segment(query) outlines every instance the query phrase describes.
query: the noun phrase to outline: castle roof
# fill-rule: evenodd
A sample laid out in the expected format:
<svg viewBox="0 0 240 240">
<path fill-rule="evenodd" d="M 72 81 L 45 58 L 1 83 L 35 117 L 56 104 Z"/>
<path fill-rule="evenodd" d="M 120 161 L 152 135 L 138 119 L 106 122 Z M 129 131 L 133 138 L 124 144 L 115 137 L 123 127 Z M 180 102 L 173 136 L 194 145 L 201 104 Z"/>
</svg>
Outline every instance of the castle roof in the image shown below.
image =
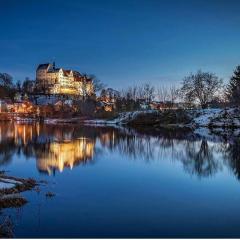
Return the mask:
<svg viewBox="0 0 240 240">
<path fill-rule="evenodd" d="M 39 64 L 38 68 L 37 69 L 37 70 L 41 70 L 48 69 L 50 65 L 50 63 L 45 63 L 47 64 Z"/>
<path fill-rule="evenodd" d="M 39 64 L 37 70 L 47 70 L 48 73 L 56 73 L 60 71 L 62 69 L 64 76 L 68 77 L 71 73 L 71 71 L 74 77 L 74 81 L 81 82 L 85 81 L 87 82 L 91 82 L 92 80 L 86 76 L 81 74 L 80 72 L 72 70 L 66 69 L 68 70 L 66 70 L 62 68 L 55 68 L 55 65 L 48 63 L 44 63 L 46 64 Z"/>
<path fill-rule="evenodd" d="M 63 68 L 63 72 L 65 76 L 69 76 L 72 71 L 73 70 L 64 70 Z"/>
<path fill-rule="evenodd" d="M 76 71 L 73 71 L 73 75 L 76 76 L 81 77 L 82 76 L 80 72 Z"/>
<path fill-rule="evenodd" d="M 80 82 L 87 81 L 85 82 L 90 82 L 93 81 L 89 78 L 87 78 L 81 75 L 75 75 L 74 78 L 75 81 Z"/>
</svg>

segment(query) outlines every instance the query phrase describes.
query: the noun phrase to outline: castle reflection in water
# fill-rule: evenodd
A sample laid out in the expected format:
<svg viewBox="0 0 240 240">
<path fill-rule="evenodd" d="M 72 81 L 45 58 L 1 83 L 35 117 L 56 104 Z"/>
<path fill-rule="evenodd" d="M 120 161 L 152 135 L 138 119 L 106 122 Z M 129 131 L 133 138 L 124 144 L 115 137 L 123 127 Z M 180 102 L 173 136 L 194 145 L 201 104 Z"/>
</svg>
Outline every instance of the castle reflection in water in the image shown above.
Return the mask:
<svg viewBox="0 0 240 240">
<path fill-rule="evenodd" d="M 66 167 L 71 169 L 76 166 L 81 165 L 91 164 L 95 162 L 97 154 L 106 154 L 111 151 L 124 156 L 124 159 L 132 160 L 155 161 L 179 161 L 183 165 L 183 169 L 191 175 L 195 175 L 199 177 L 209 177 L 217 173 L 226 167 L 240 180 L 240 142 L 239 138 L 233 138 L 227 141 L 218 137 L 218 141 L 214 141 L 208 140 L 197 135 L 190 131 L 176 130 L 136 129 L 100 127 L 95 127 L 71 125 L 48 125 L 36 123 L 34 124 L 19 124 L 11 122 L 0 123 L 0 165 L 3 169 L 14 160 L 19 159 L 16 156 L 24 155 L 24 158 L 28 159 L 32 158 L 36 160 L 36 166 L 38 171 L 51 175 L 57 171 L 62 172 Z"/>
<path fill-rule="evenodd" d="M 25 155 L 30 156 L 32 155 L 36 157 L 36 164 L 39 171 L 50 174 L 56 170 L 62 172 L 66 168 L 72 168 L 77 165 L 84 164 L 93 159 L 95 144 L 95 139 L 78 136 L 80 137 L 74 138 L 74 128 L 70 127 L 58 127 L 49 125 L 31 124 L 25 124 L 7 123 L 0 126 L 0 140 L 1 162 L 2 164 L 10 161 L 11 152 L 13 153 L 17 149 L 23 151 Z"/>
<path fill-rule="evenodd" d="M 37 159 L 37 168 L 41 171 L 46 171 L 50 174 L 52 170 L 52 169 L 56 169 L 62 172 L 65 167 L 73 168 L 76 165 L 87 162 L 93 158 L 94 142 L 84 138 L 83 139 L 79 139 L 71 141 L 65 140 L 67 141 L 59 142 L 54 142 L 49 145 L 49 147 L 48 151 L 42 153 Z"/>
</svg>

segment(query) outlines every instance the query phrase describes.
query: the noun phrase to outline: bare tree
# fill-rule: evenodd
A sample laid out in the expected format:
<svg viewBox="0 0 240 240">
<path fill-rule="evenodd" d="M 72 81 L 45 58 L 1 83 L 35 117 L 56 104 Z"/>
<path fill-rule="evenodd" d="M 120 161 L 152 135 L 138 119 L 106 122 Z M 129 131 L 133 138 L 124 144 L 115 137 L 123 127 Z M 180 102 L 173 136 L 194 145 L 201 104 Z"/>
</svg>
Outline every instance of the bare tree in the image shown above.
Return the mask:
<svg viewBox="0 0 240 240">
<path fill-rule="evenodd" d="M 183 79 L 182 87 L 181 90 L 182 96 L 187 103 L 195 103 L 200 104 L 200 105 L 203 109 L 207 107 L 209 102 L 210 102 L 215 98 L 219 91 L 222 87 L 222 80 L 218 78 L 215 74 L 208 72 L 203 72 L 200 70 L 195 74 L 191 74 Z"/>
<path fill-rule="evenodd" d="M 168 101 L 169 97 L 169 93 L 168 89 L 164 86 L 159 86 L 161 87 L 158 87 L 156 92 L 156 96 L 158 100 L 159 101 L 164 102 Z"/>
<path fill-rule="evenodd" d="M 134 102 L 135 101 L 137 101 L 138 97 L 138 88 L 136 85 L 132 87 L 132 92 Z"/>
<path fill-rule="evenodd" d="M 179 95 L 179 90 L 175 87 L 177 86 L 173 85 L 169 87 L 169 98 L 171 102 L 172 105 L 174 105 L 174 104 L 177 99 Z"/>
<path fill-rule="evenodd" d="M 81 92 L 82 97 L 83 101 L 85 101 L 87 96 L 88 96 L 88 77 L 85 73 L 82 77 L 82 80 L 80 86 L 79 92 Z"/>
<path fill-rule="evenodd" d="M 27 93 L 32 93 L 34 88 L 34 81 L 31 80 L 27 77 L 26 77 L 22 84 L 22 90 L 23 92 L 29 94 Z"/>
<path fill-rule="evenodd" d="M 138 95 L 137 90 L 138 90 L 137 86 L 131 86 L 133 87 L 129 87 L 126 91 L 127 94 L 129 99 L 136 101 L 138 97 Z"/>
<path fill-rule="evenodd" d="M 143 90 L 144 98 L 146 101 L 146 102 L 150 103 L 154 96 L 155 90 L 154 86 L 152 86 L 148 83 L 145 83 L 143 86 Z"/>
<path fill-rule="evenodd" d="M 18 80 L 16 84 L 16 88 L 18 92 L 21 92 L 22 88 L 22 85 L 20 80 Z"/>
<path fill-rule="evenodd" d="M 99 80 L 95 75 L 91 74 L 83 74 L 83 77 L 85 77 L 86 81 L 91 81 L 92 83 L 92 89 L 93 93 L 96 93 L 100 91 L 106 87 L 106 85 Z"/>
<path fill-rule="evenodd" d="M 130 87 L 126 88 L 128 89 L 123 89 L 121 90 L 121 94 L 120 94 L 123 98 L 131 100 L 136 101 L 139 99 L 138 87 L 136 86 L 132 86 Z"/>
<path fill-rule="evenodd" d="M 13 79 L 11 78 L 13 77 L 6 73 L 0 73 L 0 85 L 6 87 L 11 88 L 13 85 L 12 81 Z"/>
<path fill-rule="evenodd" d="M 140 86 L 138 86 L 137 89 L 137 99 L 144 99 L 144 89 L 142 85 Z"/>
<path fill-rule="evenodd" d="M 94 93 L 95 93 L 102 90 L 102 89 L 106 87 L 106 85 L 99 80 L 100 79 L 94 78 L 92 81 L 93 85 L 93 89 Z"/>
</svg>

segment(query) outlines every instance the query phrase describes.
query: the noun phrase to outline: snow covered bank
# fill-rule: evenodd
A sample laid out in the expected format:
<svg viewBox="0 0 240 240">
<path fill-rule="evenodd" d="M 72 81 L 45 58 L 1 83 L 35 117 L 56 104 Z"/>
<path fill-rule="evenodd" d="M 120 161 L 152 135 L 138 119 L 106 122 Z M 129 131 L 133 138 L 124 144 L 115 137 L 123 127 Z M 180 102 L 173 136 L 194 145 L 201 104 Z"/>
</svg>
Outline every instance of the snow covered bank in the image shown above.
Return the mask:
<svg viewBox="0 0 240 240">
<path fill-rule="evenodd" d="M 49 124 L 69 124 L 100 125 L 123 125 L 155 127 L 177 127 L 200 128 L 204 127 L 209 128 L 240 128 L 240 109 L 236 108 L 222 109 L 216 109 L 192 110 L 186 110 L 176 109 L 160 111 L 154 110 L 136 111 L 120 113 L 117 118 L 109 120 L 105 119 L 87 119 L 86 117 L 62 118 L 48 118 L 44 119 L 44 123 Z M 15 121 L 18 122 L 32 122 L 35 120 L 28 118 L 16 118 Z"/>
<path fill-rule="evenodd" d="M 150 120 L 150 122 L 158 124 L 162 126 L 165 125 L 175 125 L 198 128 L 200 127 L 217 128 L 240 128 L 240 108 L 230 108 L 226 109 L 214 108 L 216 109 L 192 110 L 176 110 L 154 111 L 155 110 L 130 112 L 122 114 L 119 117 L 116 121 L 121 123 L 128 124 L 128 123 L 140 120 L 144 123 L 144 119 Z M 148 123 L 148 121 L 145 122 Z"/>
<path fill-rule="evenodd" d="M 196 124 L 196 127 L 225 128 L 239 128 L 240 126 L 240 110 L 237 108 L 231 108 L 227 109 L 210 109 L 200 110 L 193 112 L 193 116 L 194 114 L 195 116 L 193 120 L 193 123 Z"/>
<path fill-rule="evenodd" d="M 93 126 L 98 125 L 116 125 L 120 123 L 116 120 L 118 119 L 111 120 L 99 119 L 93 119 L 91 120 L 84 120 L 83 123 L 85 125 L 95 125 Z"/>
<path fill-rule="evenodd" d="M 82 120 L 81 123 L 83 123 L 85 125 L 124 125 L 129 123 L 130 122 L 135 120 L 140 117 L 148 116 L 150 114 L 158 114 L 158 111 L 148 110 L 150 111 L 137 111 L 129 112 L 119 113 L 119 116 L 116 118 L 111 120 L 103 119 L 90 119 Z"/>
<path fill-rule="evenodd" d="M 208 127 L 208 126 L 213 118 L 218 115 L 221 111 L 221 109 L 205 109 L 203 110 L 191 110 L 190 112 L 194 118 L 193 121 L 197 126 L 204 127 Z"/>
<path fill-rule="evenodd" d="M 162 127 L 164 126 L 173 127 L 180 126 L 178 127 L 187 126 L 191 121 L 191 119 L 187 112 L 183 110 L 179 109 L 175 110 L 171 109 L 167 110 L 161 111 L 156 110 L 152 110 L 138 111 L 122 113 L 119 116 L 116 120 L 119 124 L 125 124 L 135 126 L 133 125 L 144 126 L 151 126 Z"/>
</svg>

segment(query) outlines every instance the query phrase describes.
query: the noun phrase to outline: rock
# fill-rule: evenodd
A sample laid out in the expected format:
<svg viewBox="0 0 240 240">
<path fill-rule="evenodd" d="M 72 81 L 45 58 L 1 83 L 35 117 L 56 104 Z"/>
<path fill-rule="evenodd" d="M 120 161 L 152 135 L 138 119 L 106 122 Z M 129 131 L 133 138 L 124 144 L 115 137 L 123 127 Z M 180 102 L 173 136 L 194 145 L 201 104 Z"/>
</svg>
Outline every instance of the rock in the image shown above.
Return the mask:
<svg viewBox="0 0 240 240">
<path fill-rule="evenodd" d="M 45 195 L 47 196 L 45 197 L 51 198 L 55 196 L 55 194 L 51 192 L 47 192 Z"/>
</svg>

